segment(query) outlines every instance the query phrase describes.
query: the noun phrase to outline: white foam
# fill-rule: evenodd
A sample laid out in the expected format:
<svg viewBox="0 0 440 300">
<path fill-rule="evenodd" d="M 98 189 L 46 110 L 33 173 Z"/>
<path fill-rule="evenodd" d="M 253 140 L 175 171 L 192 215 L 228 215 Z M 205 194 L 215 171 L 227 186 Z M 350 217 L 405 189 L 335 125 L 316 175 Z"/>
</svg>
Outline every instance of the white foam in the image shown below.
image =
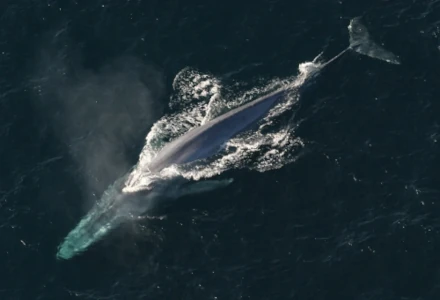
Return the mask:
<svg viewBox="0 0 440 300">
<path fill-rule="evenodd" d="M 277 78 L 270 81 L 265 86 L 258 86 L 246 91 L 232 99 L 224 100 L 221 92 L 225 90 L 219 79 L 207 74 L 203 74 L 190 68 L 186 68 L 177 74 L 173 84 L 175 92 L 170 102 L 170 107 L 176 109 L 176 113 L 165 116 L 155 123 L 146 138 L 146 143 L 140 155 L 138 164 L 134 167 L 127 181 L 124 191 L 131 192 L 150 188 L 151 184 L 159 178 L 170 178 L 176 176 L 182 176 L 188 179 L 196 180 L 212 177 L 232 168 L 247 168 L 261 172 L 279 168 L 295 160 L 304 144 L 302 140 L 295 136 L 295 124 L 291 122 L 274 126 L 273 124 L 277 117 L 290 110 L 298 100 L 298 88 L 303 85 L 307 78 L 319 70 L 321 64 L 312 62 L 307 62 L 299 65 L 299 75 L 282 79 Z M 290 86 L 292 91 L 287 99 L 274 107 L 256 130 L 242 134 L 227 142 L 223 151 L 213 159 L 208 162 L 186 166 L 172 166 L 163 170 L 160 174 L 152 175 L 146 167 L 165 143 L 183 134 L 192 128 L 203 124 L 227 110 L 244 103 L 283 86 Z"/>
</svg>

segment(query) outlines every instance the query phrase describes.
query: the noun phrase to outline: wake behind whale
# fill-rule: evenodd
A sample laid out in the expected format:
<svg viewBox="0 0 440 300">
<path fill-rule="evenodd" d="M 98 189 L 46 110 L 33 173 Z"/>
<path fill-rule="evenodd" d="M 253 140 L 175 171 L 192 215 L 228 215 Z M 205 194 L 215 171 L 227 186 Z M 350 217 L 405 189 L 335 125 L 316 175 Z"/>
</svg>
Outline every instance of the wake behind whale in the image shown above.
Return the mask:
<svg viewBox="0 0 440 300">
<path fill-rule="evenodd" d="M 200 102 L 173 115 L 164 117 L 155 124 L 147 136 L 145 145 L 136 164 L 130 172 L 118 180 L 106 190 L 100 200 L 67 236 L 58 248 L 57 259 L 69 259 L 82 252 L 94 243 L 101 239 L 110 231 L 124 222 L 136 219 L 147 213 L 157 200 L 165 197 L 176 198 L 184 194 L 204 192 L 227 185 L 232 181 L 200 180 L 215 176 L 231 168 L 246 167 L 262 172 L 270 169 L 279 168 L 295 159 L 294 151 L 302 146 L 302 140 L 294 136 L 294 124 L 289 123 L 281 128 L 269 130 L 272 121 L 292 107 L 296 103 L 302 87 L 317 75 L 325 67 L 336 60 L 349 50 L 393 63 L 399 62 L 395 56 L 374 43 L 359 19 L 353 19 L 349 24 L 350 47 L 326 62 L 320 63 L 316 61 L 300 64 L 298 75 L 281 81 L 277 80 L 271 82 L 261 90 L 256 88 L 239 97 L 235 108 L 229 109 L 222 103 L 221 88 L 216 80 L 209 80 L 209 76 L 192 73 L 192 76 L 199 77 L 197 88 L 203 92 L 196 94 L 202 98 L 210 95 L 208 101 Z M 172 141 L 163 146 L 162 139 L 168 139 Z M 251 154 L 257 154 L 250 163 L 248 158 Z M 188 103 L 191 97 L 181 98 Z M 215 114 L 226 110 L 229 112 Z M 264 96 L 254 98 L 259 94 Z"/>
</svg>

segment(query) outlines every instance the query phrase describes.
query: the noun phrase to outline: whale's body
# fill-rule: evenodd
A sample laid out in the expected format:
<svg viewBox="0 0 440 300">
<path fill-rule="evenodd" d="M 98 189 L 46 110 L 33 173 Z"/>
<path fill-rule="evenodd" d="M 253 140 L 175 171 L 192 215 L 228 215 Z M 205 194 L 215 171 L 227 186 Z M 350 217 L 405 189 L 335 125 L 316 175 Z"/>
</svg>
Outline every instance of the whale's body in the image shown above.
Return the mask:
<svg viewBox="0 0 440 300">
<path fill-rule="evenodd" d="M 211 157 L 219 151 L 222 145 L 260 120 L 280 101 L 282 101 L 292 88 L 292 86 L 288 86 L 232 110 L 200 126 L 189 131 L 163 147 L 147 166 L 148 170 L 152 173 L 158 173 L 169 166 L 184 164 Z M 68 235 L 58 249 L 57 258 L 62 259 L 69 259 L 85 250 L 90 246 L 127 219 L 140 216 L 148 210 L 150 200 L 159 195 L 172 194 L 175 187 L 181 185 L 181 182 L 162 179 L 157 181 L 151 189 L 146 192 L 134 193 L 126 192 L 122 189 L 128 174 L 117 180 L 105 191 L 100 200 Z M 323 68 L 336 60 L 350 49 L 358 53 L 396 64 L 400 63 L 397 57 L 374 43 L 370 38 L 367 30 L 360 22 L 360 18 L 356 18 L 351 21 L 349 26 L 350 40 L 350 46 L 346 49 L 325 63 L 321 64 L 307 76 L 307 82 L 302 83 L 301 88 L 319 73 Z M 212 182 L 206 182 L 192 183 L 187 193 L 201 192 L 224 186 L 224 183 Z"/>
</svg>

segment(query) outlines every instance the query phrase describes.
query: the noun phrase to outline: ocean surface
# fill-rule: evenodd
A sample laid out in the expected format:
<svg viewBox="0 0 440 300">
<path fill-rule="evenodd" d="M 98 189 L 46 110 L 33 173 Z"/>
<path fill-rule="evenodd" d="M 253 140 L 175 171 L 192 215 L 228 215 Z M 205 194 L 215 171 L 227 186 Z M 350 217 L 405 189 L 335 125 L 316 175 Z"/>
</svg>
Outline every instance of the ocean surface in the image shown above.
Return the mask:
<svg viewBox="0 0 440 300">
<path fill-rule="evenodd" d="M 440 300 L 440 1 L 435 0 L 233 1 L 145 1 L 17 0 L 0 3 L 0 299 L 107 299 L 260 299 Z M 162 144 L 200 123 L 216 102 L 225 109 L 263 95 L 272 88 L 299 80 L 303 63 L 312 62 L 321 52 L 323 62 L 349 47 L 348 23 L 359 16 L 375 42 L 398 57 L 401 64 L 391 64 L 350 50 L 324 69 L 306 88 L 295 94 L 279 116 L 266 122 L 269 128 L 235 141 L 235 148 L 246 153 L 219 171 L 219 164 L 187 171 L 192 181 L 234 179 L 228 186 L 203 193 L 183 196 L 159 208 L 146 219 L 122 225 L 81 254 L 69 260 L 56 260 L 57 247 L 112 183 L 135 167 L 149 140 Z M 285 143 L 278 141 L 281 132 Z"/>
</svg>

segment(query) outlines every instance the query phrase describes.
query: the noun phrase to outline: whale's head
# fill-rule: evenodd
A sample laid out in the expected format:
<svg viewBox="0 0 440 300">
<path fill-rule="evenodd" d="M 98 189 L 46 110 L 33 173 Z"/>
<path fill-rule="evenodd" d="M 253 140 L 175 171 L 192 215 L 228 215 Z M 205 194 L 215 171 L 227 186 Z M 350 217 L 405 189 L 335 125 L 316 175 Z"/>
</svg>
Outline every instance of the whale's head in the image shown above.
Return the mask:
<svg viewBox="0 0 440 300">
<path fill-rule="evenodd" d="M 58 251 L 56 255 L 57 259 L 62 259 L 67 260 L 81 253 L 91 245 L 103 238 L 108 232 L 125 222 L 136 219 L 148 210 L 151 200 L 152 192 L 145 191 L 134 193 L 125 193 L 115 186 L 111 186 L 106 190 L 101 198 L 83 218 L 74 229 L 70 232 L 59 246 Z"/>
</svg>

